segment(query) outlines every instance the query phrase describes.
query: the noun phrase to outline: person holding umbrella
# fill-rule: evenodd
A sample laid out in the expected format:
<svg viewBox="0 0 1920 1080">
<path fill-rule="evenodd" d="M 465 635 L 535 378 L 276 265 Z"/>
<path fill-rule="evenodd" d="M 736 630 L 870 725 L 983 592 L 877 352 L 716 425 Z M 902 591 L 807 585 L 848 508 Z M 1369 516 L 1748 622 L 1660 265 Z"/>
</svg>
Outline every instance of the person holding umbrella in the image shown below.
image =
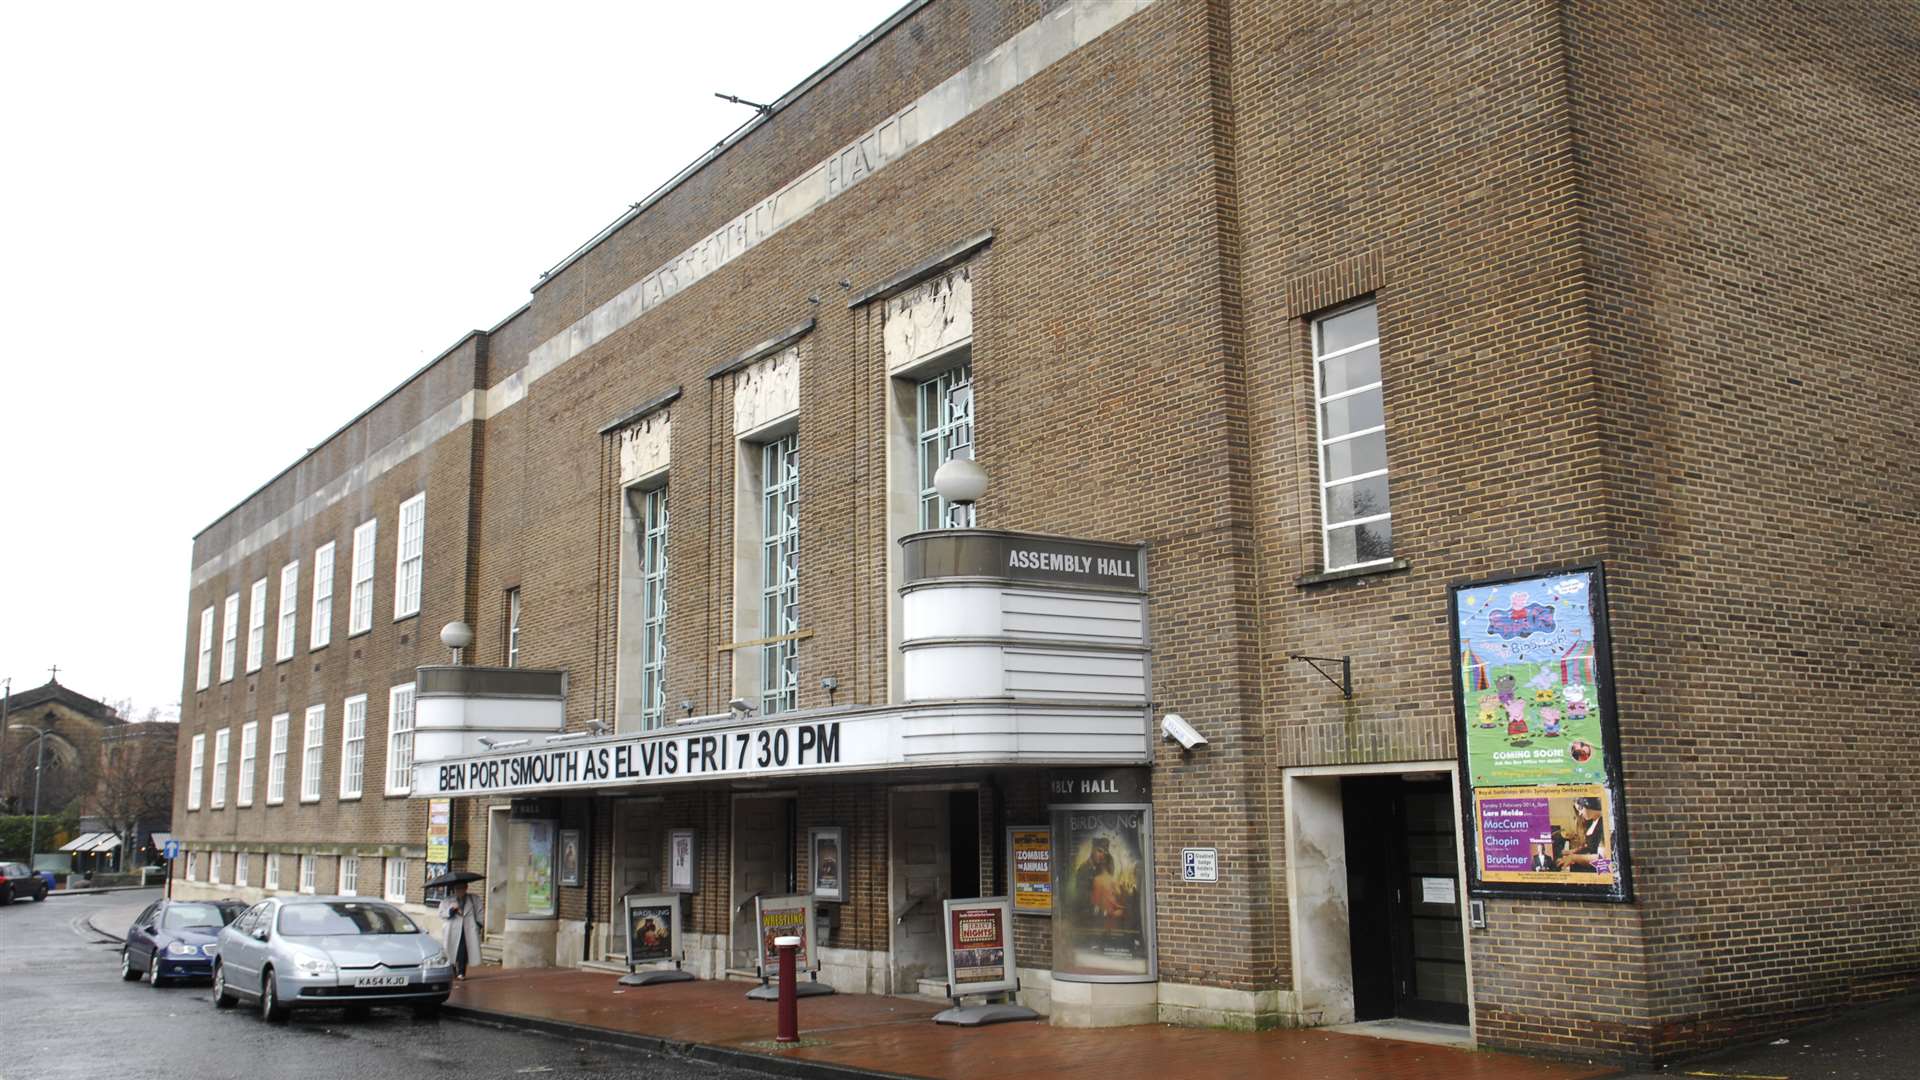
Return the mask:
<svg viewBox="0 0 1920 1080">
<path fill-rule="evenodd" d="M 443 922 L 443 948 L 453 962 L 458 980 L 463 980 L 470 959 L 477 959 L 480 953 L 480 929 L 482 917 L 482 903 L 479 895 L 468 892 L 469 883 L 483 879 L 483 875 L 463 870 L 440 875 L 425 884 L 429 887 L 444 887 L 450 890 L 437 911 Z"/>
</svg>

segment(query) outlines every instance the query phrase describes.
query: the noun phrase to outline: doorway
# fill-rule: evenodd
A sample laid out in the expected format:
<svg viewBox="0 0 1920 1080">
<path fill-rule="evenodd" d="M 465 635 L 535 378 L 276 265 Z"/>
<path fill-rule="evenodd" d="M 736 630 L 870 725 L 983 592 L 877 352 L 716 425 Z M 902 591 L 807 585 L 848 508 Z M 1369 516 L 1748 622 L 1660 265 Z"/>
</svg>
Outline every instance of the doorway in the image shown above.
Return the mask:
<svg viewBox="0 0 1920 1080">
<path fill-rule="evenodd" d="M 1469 1021 L 1469 1000 L 1453 789 L 1448 778 L 1394 775 L 1344 776 L 1340 789 L 1345 845 L 1354 1017 L 1358 1021 L 1398 1018 L 1464 1025 Z"/>
<path fill-rule="evenodd" d="M 732 856 L 732 916 L 728 971 L 738 974 L 755 975 L 759 948 L 754 899 L 762 896 L 771 897 L 787 894 L 793 882 L 793 856 L 794 800 L 791 796 L 757 796 L 735 795 L 733 805 Z"/>
<path fill-rule="evenodd" d="M 663 842 L 657 816 L 662 802 L 656 798 L 621 798 L 613 801 L 613 861 L 611 879 L 611 910 L 617 928 L 624 913 L 624 898 L 630 895 L 655 895 L 663 891 L 660 857 Z M 625 959 L 626 943 L 623 931 L 606 935 L 605 951 L 607 958 Z"/>
<path fill-rule="evenodd" d="M 979 794 L 976 787 L 896 789 L 890 792 L 890 896 L 892 913 L 890 961 L 893 993 L 916 994 L 921 979 L 945 979 L 943 901 L 980 896 Z"/>
</svg>

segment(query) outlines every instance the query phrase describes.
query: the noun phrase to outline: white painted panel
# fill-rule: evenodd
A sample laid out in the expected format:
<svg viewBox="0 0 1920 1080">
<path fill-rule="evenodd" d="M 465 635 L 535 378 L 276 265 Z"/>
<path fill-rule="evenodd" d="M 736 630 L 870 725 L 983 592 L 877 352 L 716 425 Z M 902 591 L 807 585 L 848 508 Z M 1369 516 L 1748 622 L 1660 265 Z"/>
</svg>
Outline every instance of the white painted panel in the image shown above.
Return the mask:
<svg viewBox="0 0 1920 1080">
<path fill-rule="evenodd" d="M 1004 696 L 1007 691 L 1000 647 L 995 645 L 953 645 L 910 649 L 902 655 L 904 696 L 906 701 L 931 701 Z"/>
<path fill-rule="evenodd" d="M 1138 655 L 1061 651 L 1006 649 L 1006 680 L 1007 691 L 1015 696 L 1079 697 L 1146 701 L 1145 657 Z"/>
<path fill-rule="evenodd" d="M 1002 630 L 1002 588 L 990 585 L 917 589 L 906 592 L 902 597 L 902 640 L 908 642 L 940 638 L 975 637 L 998 637 Z"/>
<path fill-rule="evenodd" d="M 561 732 L 564 724 L 564 703 L 558 699 L 547 699 L 422 696 L 416 700 L 416 731 L 477 729 L 482 735 L 499 731 L 537 731 L 549 734 Z"/>
<path fill-rule="evenodd" d="M 1112 597 L 1060 591 L 1003 590 L 1001 598 L 1003 627 L 1008 635 L 1032 637 L 1063 638 L 1144 645 L 1144 598 L 1130 596 Z"/>
</svg>

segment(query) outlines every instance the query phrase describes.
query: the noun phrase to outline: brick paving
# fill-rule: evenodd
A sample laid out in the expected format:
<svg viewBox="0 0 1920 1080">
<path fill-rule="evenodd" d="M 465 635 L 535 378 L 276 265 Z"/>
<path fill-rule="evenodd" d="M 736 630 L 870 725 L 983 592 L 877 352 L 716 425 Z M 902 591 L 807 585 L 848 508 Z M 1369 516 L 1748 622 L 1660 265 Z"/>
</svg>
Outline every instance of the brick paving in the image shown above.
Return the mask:
<svg viewBox="0 0 1920 1080">
<path fill-rule="evenodd" d="M 803 1045 L 779 1052 L 768 1046 L 774 1032 L 775 1008 L 771 1003 L 746 1000 L 747 982 L 700 981 L 641 988 L 620 988 L 613 974 L 564 969 L 516 970 L 479 966 L 455 991 L 451 1005 L 505 1021 L 532 1020 L 584 1026 L 622 1034 L 797 1059 L 822 1065 L 925 1078 L 994 1076 L 1014 1080 L 1072 1075 L 1119 1079 L 1240 1080 L 1253 1077 L 1504 1080 L 1566 1080 L 1617 1075 L 1612 1068 L 1543 1061 L 1517 1056 L 1313 1030 L 1246 1032 L 1154 1025 L 1101 1029 L 1062 1029 L 1039 1023 L 1018 1023 L 971 1030 L 935 1024 L 929 1019 L 942 1006 L 907 998 L 846 994 L 804 999 L 799 1004 Z"/>
</svg>

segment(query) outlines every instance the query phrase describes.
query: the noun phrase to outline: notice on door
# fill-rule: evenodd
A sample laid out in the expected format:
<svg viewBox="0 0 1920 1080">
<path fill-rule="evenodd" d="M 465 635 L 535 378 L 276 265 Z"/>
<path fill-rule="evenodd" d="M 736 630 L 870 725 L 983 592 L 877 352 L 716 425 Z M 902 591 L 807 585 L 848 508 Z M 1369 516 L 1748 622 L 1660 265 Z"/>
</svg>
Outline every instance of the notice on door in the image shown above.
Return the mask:
<svg viewBox="0 0 1920 1080">
<path fill-rule="evenodd" d="M 1422 877 L 1421 881 L 1422 891 L 1422 903 L 1452 906 L 1455 902 L 1455 881 L 1451 878 Z"/>
</svg>

